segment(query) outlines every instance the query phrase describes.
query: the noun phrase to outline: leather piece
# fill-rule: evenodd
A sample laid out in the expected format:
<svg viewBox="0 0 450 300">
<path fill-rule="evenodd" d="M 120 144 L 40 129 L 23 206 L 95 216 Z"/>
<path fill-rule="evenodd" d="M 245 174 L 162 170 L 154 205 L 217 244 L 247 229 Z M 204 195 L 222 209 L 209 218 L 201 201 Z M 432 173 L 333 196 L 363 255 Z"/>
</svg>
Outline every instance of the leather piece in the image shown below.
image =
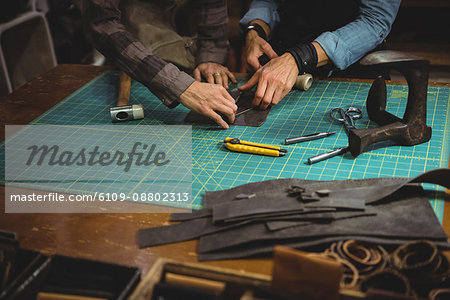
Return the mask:
<svg viewBox="0 0 450 300">
<path fill-rule="evenodd" d="M 270 215 L 259 218 L 259 219 L 267 222 L 272 221 L 291 221 L 314 220 L 330 220 L 338 217 L 342 213 L 349 213 L 346 211 L 339 211 L 334 208 L 306 208 L 302 211 L 296 212 L 292 214 L 288 214 L 282 215 L 280 214 L 273 216 Z M 355 213 L 360 213 L 359 211 Z M 351 212 L 354 213 L 356 212 Z"/>
<path fill-rule="evenodd" d="M 218 204 L 235 200 L 238 195 L 243 194 L 251 194 L 255 192 L 262 193 L 267 193 L 279 191 L 286 190 L 292 185 L 302 185 L 317 182 L 312 180 L 294 179 L 288 178 L 290 179 L 276 179 L 258 182 L 255 182 L 242 185 L 229 189 L 218 191 L 205 191 L 203 199 L 203 208 L 212 208 L 213 206 Z M 240 201 L 246 201 L 244 200 L 237 200 Z"/>
<path fill-rule="evenodd" d="M 231 125 L 243 126 L 258 127 L 264 124 L 271 110 L 271 106 L 264 110 L 252 106 L 252 102 L 254 97 L 254 92 L 246 92 L 242 93 L 238 92 L 229 92 L 235 100 L 238 95 L 240 97 L 236 103 L 238 107 L 236 114 L 235 121 Z M 195 112 L 191 110 L 187 115 L 184 121 L 187 123 L 206 124 L 215 124 L 212 120 L 205 116 Z"/>
<path fill-rule="evenodd" d="M 363 217 L 366 216 L 374 216 L 377 214 L 371 209 L 364 212 L 356 212 L 338 211 L 331 213 L 318 214 L 324 216 L 328 216 L 330 217 L 320 218 L 314 217 L 315 214 L 311 214 L 305 215 L 305 219 L 295 220 L 282 220 L 266 221 L 266 226 L 269 231 L 273 231 L 280 230 L 291 227 L 302 226 L 320 222 L 321 223 L 330 223 L 334 220 Z"/>
<path fill-rule="evenodd" d="M 449 248 L 446 238 L 422 189 L 416 185 L 405 185 L 405 182 L 414 181 L 418 179 L 396 178 L 375 178 L 360 180 L 348 180 L 324 182 L 296 179 L 282 179 L 251 183 L 227 190 L 214 192 L 206 192 L 204 200 L 205 208 L 195 214 L 180 214 L 181 219 L 189 219 L 198 221 L 204 219 L 203 223 L 197 225 L 181 238 L 186 229 L 179 229 L 178 234 L 166 235 L 163 230 L 172 230 L 168 228 L 161 229 L 166 243 L 181 240 L 191 239 L 200 236 L 199 251 L 199 260 L 237 258 L 270 253 L 275 243 L 302 248 L 316 247 L 342 239 L 355 238 L 365 241 L 373 241 L 388 245 L 398 245 L 420 237 L 433 240 L 442 248 Z M 226 224 L 213 224 L 210 215 L 214 208 L 220 204 L 230 205 L 250 201 L 256 197 L 243 197 L 239 195 L 267 194 L 282 195 L 285 199 L 288 189 L 292 191 L 294 186 L 298 194 L 309 190 L 311 196 L 323 197 L 331 194 L 320 190 L 326 188 L 331 190 L 348 189 L 352 187 L 362 188 L 368 186 L 396 186 L 396 193 L 366 206 L 364 214 L 371 209 L 375 209 L 376 216 L 362 216 L 348 223 L 348 219 L 339 220 L 338 214 L 350 212 L 341 209 L 329 208 L 313 208 L 305 207 L 303 211 L 296 212 L 284 211 L 275 215 L 269 211 L 252 216 L 252 209 L 245 213 L 251 218 L 247 218 Z M 303 224 L 302 229 L 288 228 L 270 232 L 263 221 L 283 220 L 316 221 L 311 224 Z M 218 243 L 211 248 L 202 249 L 203 243 L 212 237 L 218 238 Z M 450 170 L 431 172 L 436 177 L 446 178 Z M 430 175 L 419 176 L 419 180 L 434 180 L 425 177 Z M 328 225 L 319 223 L 337 218 Z M 318 203 L 320 199 L 313 202 L 307 201 L 306 205 Z M 184 227 L 191 227 L 189 222 L 183 222 Z M 407 218 L 413 214 L 416 218 Z M 251 231 L 243 230 L 250 227 Z M 237 235 L 236 239 L 231 232 Z M 359 200 L 364 203 L 365 199 Z M 152 230 L 160 231 L 156 228 Z"/>
<path fill-rule="evenodd" d="M 228 247 L 245 243 L 255 240 L 299 238 L 304 238 L 313 236 L 344 235 L 393 236 L 407 237 L 413 239 L 417 239 L 424 238 L 441 240 L 446 238 L 445 234 L 441 228 L 426 198 L 413 196 L 421 193 L 422 189 L 417 187 L 411 186 L 409 189 L 409 195 L 404 193 L 403 198 L 394 202 L 389 202 L 381 205 L 373 206 L 377 213 L 377 217 L 364 217 L 353 220 L 340 220 L 333 222 L 333 226 L 320 224 L 316 224 L 309 226 L 305 226 L 301 232 L 288 229 L 275 232 L 267 232 L 265 228 L 262 224 L 250 224 L 243 227 L 237 231 L 229 232 L 226 231 L 219 234 L 202 237 L 199 244 L 199 252 L 205 252 L 220 249 L 220 247 Z M 397 226 L 393 226 L 392 220 L 395 220 Z M 417 216 L 412 220 L 409 216 L 411 215 Z"/>
<path fill-rule="evenodd" d="M 447 237 L 435 215 L 430 205 L 428 200 L 423 194 L 423 188 L 416 186 L 410 186 L 403 188 L 403 193 L 394 201 L 389 201 L 372 206 L 378 215 L 351 219 L 335 220 L 332 225 L 324 224 L 305 225 L 300 232 L 295 227 L 273 232 L 268 232 L 264 224 L 249 224 L 232 231 L 226 231 L 206 236 L 200 238 L 198 251 L 202 253 L 219 249 L 243 244 L 254 241 L 275 240 L 285 239 L 347 235 L 357 235 L 383 237 L 400 237 L 410 239 L 426 239 L 440 241 L 446 241 Z M 413 219 L 409 216 L 415 216 Z"/>
<path fill-rule="evenodd" d="M 255 197 L 245 200 L 239 200 L 215 205 L 212 209 L 213 212 L 212 217 L 214 223 L 223 222 L 230 222 L 243 219 L 247 219 L 250 217 L 256 217 L 267 214 L 288 213 L 300 212 L 305 208 L 302 202 L 293 197 L 288 196 L 287 193 L 282 192 L 272 193 L 260 193 L 258 192 Z"/>
<path fill-rule="evenodd" d="M 322 188 L 328 188 L 324 182 L 317 185 L 305 186 L 305 192 L 300 195 L 306 195 L 306 200 L 313 200 L 324 201 L 330 199 L 334 199 L 338 200 L 345 199 L 349 200 L 352 199 L 358 200 L 359 199 L 365 199 L 365 203 L 368 204 L 378 201 L 390 195 L 399 190 L 406 185 L 412 183 L 428 183 L 437 184 L 450 189 L 450 169 L 436 169 L 424 173 L 412 178 L 397 178 L 395 181 L 386 183 L 380 182 L 376 184 L 368 185 L 361 187 L 356 187 L 345 188 L 345 186 L 341 187 L 333 187 L 328 196 L 320 196 L 315 192 Z"/>
<path fill-rule="evenodd" d="M 157 227 L 142 229 L 138 230 L 137 239 L 139 248 L 141 248 L 169 243 L 185 241 L 193 239 L 200 237 L 203 232 L 203 228 L 211 221 L 203 217 L 198 219 L 192 220 L 174 225 Z"/>
<path fill-rule="evenodd" d="M 202 208 L 204 209 L 197 210 L 187 213 L 172 213 L 170 217 L 169 221 L 185 221 L 200 218 L 208 217 L 212 215 L 212 209 L 208 209 Z"/>
<path fill-rule="evenodd" d="M 346 198 L 344 197 L 336 199 L 329 197 L 330 198 L 322 199 L 306 204 L 305 203 L 305 207 L 311 207 L 315 208 L 320 207 L 343 208 L 349 209 L 356 210 L 364 211 L 366 206 L 364 201 L 359 200 L 362 198 L 356 199 Z"/>
<path fill-rule="evenodd" d="M 223 224 L 219 226 L 214 224 L 213 223 L 211 218 L 199 218 L 172 225 L 148 228 L 139 230 L 137 238 L 139 247 L 141 248 L 177 242 L 187 241 L 198 238 L 201 236 L 210 234 L 239 227 L 253 222 L 257 222 L 259 220 L 246 220 L 238 222 Z"/>
</svg>

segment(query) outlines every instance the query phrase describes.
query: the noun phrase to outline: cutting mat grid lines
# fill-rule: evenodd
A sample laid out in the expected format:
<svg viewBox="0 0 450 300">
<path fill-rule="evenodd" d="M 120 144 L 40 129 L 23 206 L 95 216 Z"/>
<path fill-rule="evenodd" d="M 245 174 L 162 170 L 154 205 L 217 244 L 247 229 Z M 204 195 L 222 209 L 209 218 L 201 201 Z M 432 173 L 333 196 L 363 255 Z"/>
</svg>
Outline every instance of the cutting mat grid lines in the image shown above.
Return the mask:
<svg viewBox="0 0 450 300">
<path fill-rule="evenodd" d="M 315 180 L 336 180 L 378 177 L 412 177 L 431 169 L 448 166 L 450 135 L 450 87 L 428 87 L 428 100 L 427 124 L 433 128 L 432 138 L 430 142 L 412 147 L 400 147 L 388 142 L 382 145 L 392 145 L 388 147 L 373 146 L 355 159 L 348 153 L 313 165 L 306 165 L 307 158 L 340 147 L 347 145 L 347 137 L 342 125 L 331 120 L 328 113 L 331 108 L 355 106 L 363 110 L 363 118 L 355 122 L 358 129 L 379 126 L 368 119 L 364 104 L 371 84 L 339 81 L 315 81 L 309 91 L 292 91 L 277 105 L 273 107 L 266 122 L 260 128 L 233 126 L 227 130 L 220 130 L 216 126 L 194 125 L 192 129 L 192 191 L 194 199 L 194 209 L 201 208 L 203 192 L 231 188 L 245 183 L 279 178 L 299 178 Z M 119 73 L 114 71 L 108 71 L 93 80 L 29 124 L 36 125 L 103 125 L 110 124 L 109 107 L 114 106 L 117 96 Z M 140 125 L 184 124 L 184 119 L 188 110 L 180 105 L 170 111 L 142 84 L 132 81 L 130 102 L 134 104 L 140 103 L 144 105 L 145 119 L 126 123 L 133 131 Z M 336 130 L 337 134 L 327 138 L 299 144 L 282 146 L 288 150 L 287 156 L 276 158 L 230 152 L 223 147 L 222 142 L 227 136 L 254 142 L 281 145 L 286 137 Z M 407 85 L 387 85 L 388 97 L 387 110 L 401 118 L 405 110 L 408 91 Z M 442 220 L 443 210 L 443 200 L 432 200 L 432 204 L 438 217 Z M 125 182 L 122 187 L 131 191 L 137 189 L 136 184 L 146 185 L 144 183 Z M 114 180 L 114 174 L 110 174 L 108 180 Z M 432 189 L 438 191 L 443 189 L 431 186 Z"/>
</svg>

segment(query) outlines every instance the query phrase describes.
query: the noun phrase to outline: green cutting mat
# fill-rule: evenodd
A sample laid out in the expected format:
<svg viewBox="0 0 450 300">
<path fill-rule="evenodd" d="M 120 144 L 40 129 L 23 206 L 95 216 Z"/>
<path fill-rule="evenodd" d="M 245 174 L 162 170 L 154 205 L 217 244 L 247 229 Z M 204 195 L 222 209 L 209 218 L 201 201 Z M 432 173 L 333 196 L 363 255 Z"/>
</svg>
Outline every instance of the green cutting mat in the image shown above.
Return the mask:
<svg viewBox="0 0 450 300">
<path fill-rule="evenodd" d="M 448 166 L 450 134 L 450 88 L 442 87 L 428 87 L 428 102 L 427 123 L 433 130 L 431 142 L 411 147 L 402 147 L 393 145 L 367 151 L 355 159 L 349 153 L 312 165 L 306 165 L 307 158 L 333 149 L 347 145 L 347 137 L 341 124 L 333 123 L 328 116 L 328 111 L 335 106 L 345 108 L 352 106 L 361 108 L 364 114 L 363 118 L 355 123 L 358 128 L 374 127 L 378 126 L 368 119 L 364 104 L 371 84 L 363 83 L 328 81 L 315 81 L 309 91 L 292 91 L 278 105 L 274 106 L 265 124 L 258 128 L 234 126 L 227 130 L 219 130 L 216 126 L 194 125 L 192 133 L 192 158 L 194 210 L 201 207 L 203 192 L 229 188 L 250 182 L 289 177 L 317 180 L 351 179 L 378 177 L 412 177 L 431 169 Z M 29 124 L 91 125 L 110 124 L 109 107 L 116 104 L 119 72 L 108 71 L 93 80 Z M 182 124 L 188 110 L 181 106 L 171 110 L 166 108 L 148 89 L 138 82 L 132 82 L 130 102 L 134 104 L 140 103 L 144 105 L 146 119 L 126 123 L 130 126 L 141 125 Z M 222 142 L 227 136 L 253 142 L 279 145 L 283 143 L 285 138 L 325 131 L 335 131 L 339 133 L 327 138 L 299 144 L 284 146 L 288 151 L 287 156 L 276 158 L 231 152 L 222 147 Z M 388 111 L 400 117 L 404 114 L 408 90 L 406 85 L 388 85 Z M 442 219 L 444 205 L 442 199 L 431 201 L 438 217 Z M 434 190 L 440 190 L 434 186 L 429 186 Z M 135 189 L 134 185 L 130 187 L 130 191 Z"/>
</svg>

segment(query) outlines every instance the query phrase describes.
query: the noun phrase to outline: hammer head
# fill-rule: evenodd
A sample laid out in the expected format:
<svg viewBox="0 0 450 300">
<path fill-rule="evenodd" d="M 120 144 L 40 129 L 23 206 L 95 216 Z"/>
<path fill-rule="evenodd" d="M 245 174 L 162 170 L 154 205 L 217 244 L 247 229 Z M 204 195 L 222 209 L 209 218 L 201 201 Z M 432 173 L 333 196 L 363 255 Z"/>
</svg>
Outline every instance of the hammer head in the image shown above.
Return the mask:
<svg viewBox="0 0 450 300">
<path fill-rule="evenodd" d="M 110 113 L 112 122 L 122 122 L 132 120 L 142 119 L 144 118 L 144 114 L 143 107 L 141 104 L 136 104 L 134 105 L 121 106 L 111 107 L 110 109 Z"/>
</svg>

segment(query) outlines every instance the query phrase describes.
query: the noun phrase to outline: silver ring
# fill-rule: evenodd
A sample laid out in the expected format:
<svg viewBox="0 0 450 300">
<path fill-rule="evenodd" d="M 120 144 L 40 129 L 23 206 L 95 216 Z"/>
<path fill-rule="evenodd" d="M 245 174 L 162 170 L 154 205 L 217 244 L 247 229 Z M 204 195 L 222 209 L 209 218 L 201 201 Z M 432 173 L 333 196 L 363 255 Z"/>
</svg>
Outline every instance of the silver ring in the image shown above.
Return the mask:
<svg viewBox="0 0 450 300">
<path fill-rule="evenodd" d="M 220 76 L 222 75 L 218 72 L 216 72 L 211 75 L 215 76 Z"/>
</svg>

